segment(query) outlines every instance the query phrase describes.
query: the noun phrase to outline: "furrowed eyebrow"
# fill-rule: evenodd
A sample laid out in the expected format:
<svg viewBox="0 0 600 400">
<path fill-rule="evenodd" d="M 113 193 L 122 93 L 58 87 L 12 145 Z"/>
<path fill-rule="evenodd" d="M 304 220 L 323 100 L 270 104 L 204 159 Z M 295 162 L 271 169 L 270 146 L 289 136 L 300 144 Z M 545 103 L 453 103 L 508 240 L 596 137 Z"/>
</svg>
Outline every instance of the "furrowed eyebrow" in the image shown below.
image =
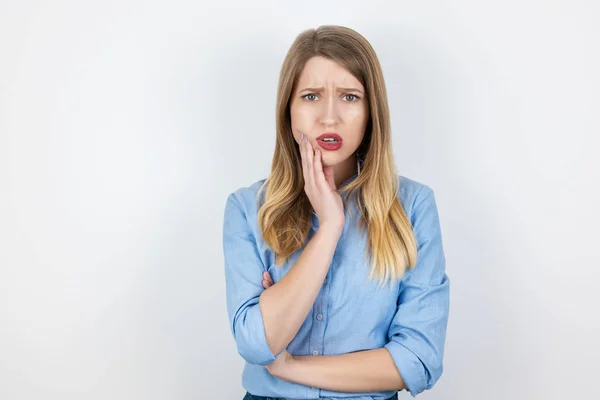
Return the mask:
<svg viewBox="0 0 600 400">
<path fill-rule="evenodd" d="M 338 88 L 337 91 L 340 92 L 357 92 L 361 94 L 363 94 L 363 93 L 360 89 L 356 88 Z M 319 93 L 323 91 L 325 89 L 322 87 L 318 88 L 305 88 L 301 90 L 299 92 L 303 92 L 307 91 Z"/>
</svg>

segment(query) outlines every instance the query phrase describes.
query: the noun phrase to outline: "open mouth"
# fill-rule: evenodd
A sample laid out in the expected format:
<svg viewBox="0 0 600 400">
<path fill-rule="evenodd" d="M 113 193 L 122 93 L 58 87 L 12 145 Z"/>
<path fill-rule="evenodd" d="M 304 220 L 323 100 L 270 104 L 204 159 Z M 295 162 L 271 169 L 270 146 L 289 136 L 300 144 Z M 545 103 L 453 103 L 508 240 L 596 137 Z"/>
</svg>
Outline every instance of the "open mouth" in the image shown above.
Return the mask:
<svg viewBox="0 0 600 400">
<path fill-rule="evenodd" d="M 317 142 L 322 149 L 330 151 L 339 150 L 342 146 L 342 138 L 337 135 L 328 134 L 324 134 L 317 138 Z"/>
</svg>

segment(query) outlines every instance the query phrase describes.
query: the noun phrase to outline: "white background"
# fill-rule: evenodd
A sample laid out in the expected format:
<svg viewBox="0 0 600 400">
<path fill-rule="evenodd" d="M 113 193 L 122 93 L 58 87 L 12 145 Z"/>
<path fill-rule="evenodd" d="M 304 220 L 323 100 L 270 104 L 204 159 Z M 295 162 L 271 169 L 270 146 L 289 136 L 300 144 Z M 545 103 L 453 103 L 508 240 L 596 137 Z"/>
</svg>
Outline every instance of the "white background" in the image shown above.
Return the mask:
<svg viewBox="0 0 600 400">
<path fill-rule="evenodd" d="M 417 1 L 274 2 L 209 5 L 196 1 L 0 1 L 0 399 L 242 399 L 241 360 L 227 324 L 221 239 L 223 211 L 227 193 L 268 176 L 274 146 L 275 100 L 279 69 L 290 44 L 302 30 L 325 24 L 344 24 L 363 34 L 375 48 L 384 71 L 391 110 L 394 149 L 399 173 L 433 187 L 439 208 L 451 287 L 451 305 L 444 373 L 434 389 L 418 396 L 423 399 L 599 399 L 599 294 L 600 117 L 599 3 L 593 0 Z"/>
</svg>

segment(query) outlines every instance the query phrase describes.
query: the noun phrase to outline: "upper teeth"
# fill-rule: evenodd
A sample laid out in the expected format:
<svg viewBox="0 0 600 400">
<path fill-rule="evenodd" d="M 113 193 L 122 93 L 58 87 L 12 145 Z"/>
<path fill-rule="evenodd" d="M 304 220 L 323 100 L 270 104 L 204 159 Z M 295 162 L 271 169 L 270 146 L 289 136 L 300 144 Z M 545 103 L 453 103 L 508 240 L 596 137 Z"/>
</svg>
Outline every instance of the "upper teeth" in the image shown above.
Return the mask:
<svg viewBox="0 0 600 400">
<path fill-rule="evenodd" d="M 338 140 L 334 138 L 326 137 L 327 138 L 323 138 L 322 141 L 324 141 L 337 142 Z"/>
</svg>

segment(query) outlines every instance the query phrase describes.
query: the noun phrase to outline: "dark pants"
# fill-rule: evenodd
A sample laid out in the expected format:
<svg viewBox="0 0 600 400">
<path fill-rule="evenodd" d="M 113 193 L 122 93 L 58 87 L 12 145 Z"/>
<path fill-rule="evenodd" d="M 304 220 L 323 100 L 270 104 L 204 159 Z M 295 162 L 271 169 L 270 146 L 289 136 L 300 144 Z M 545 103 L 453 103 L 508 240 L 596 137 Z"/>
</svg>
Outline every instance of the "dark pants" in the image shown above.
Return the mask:
<svg viewBox="0 0 600 400">
<path fill-rule="evenodd" d="M 259 396 L 255 395 L 251 395 L 248 391 L 243 399 L 244 400 L 285 400 L 284 398 L 268 397 Z M 398 398 L 397 393 L 391 397 L 386 400 L 397 400 Z"/>
</svg>

